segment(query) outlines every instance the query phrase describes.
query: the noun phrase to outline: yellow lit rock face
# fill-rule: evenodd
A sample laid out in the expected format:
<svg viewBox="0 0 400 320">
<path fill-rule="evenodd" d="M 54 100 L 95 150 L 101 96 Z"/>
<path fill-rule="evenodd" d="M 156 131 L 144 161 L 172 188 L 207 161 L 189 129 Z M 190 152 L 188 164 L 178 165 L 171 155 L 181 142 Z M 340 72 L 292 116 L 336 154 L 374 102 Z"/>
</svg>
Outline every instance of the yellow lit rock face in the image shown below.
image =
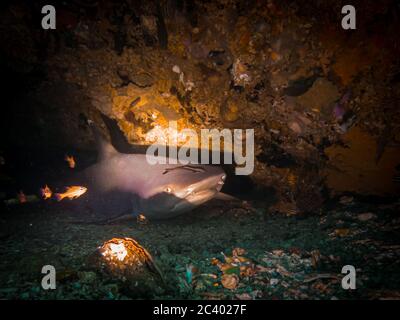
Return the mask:
<svg viewBox="0 0 400 320">
<path fill-rule="evenodd" d="M 366 132 L 357 127 L 353 127 L 349 132 L 345 134 L 344 141 L 350 147 L 348 148 L 337 146 L 328 147 L 325 151 L 330 160 L 329 162 L 330 166 L 324 171 L 327 176 L 327 186 L 335 192 L 341 192 L 350 191 L 368 195 L 391 195 L 398 194 L 400 190 L 400 185 L 393 182 L 392 179 L 396 172 L 395 166 L 400 163 L 400 152 L 399 148 L 387 147 L 378 163 L 376 165 L 375 160 L 377 148 L 377 143 L 376 139 Z"/>
<path fill-rule="evenodd" d="M 139 88 L 131 84 L 123 89 L 114 89 L 112 92 L 112 115 L 116 118 L 121 129 L 125 134 L 129 142 L 134 143 L 146 143 L 145 135 L 148 131 L 157 127 L 163 128 L 167 128 L 170 121 L 176 121 L 179 127 L 189 127 L 187 116 L 183 114 L 180 103 L 175 96 L 168 94 L 161 95 L 160 90 L 165 90 L 165 81 L 159 81 L 156 86 L 149 88 Z"/>
<path fill-rule="evenodd" d="M 239 109 L 237 105 L 234 101 L 229 100 L 226 104 L 222 109 L 222 115 L 224 120 L 229 122 L 233 122 L 239 119 Z"/>
</svg>

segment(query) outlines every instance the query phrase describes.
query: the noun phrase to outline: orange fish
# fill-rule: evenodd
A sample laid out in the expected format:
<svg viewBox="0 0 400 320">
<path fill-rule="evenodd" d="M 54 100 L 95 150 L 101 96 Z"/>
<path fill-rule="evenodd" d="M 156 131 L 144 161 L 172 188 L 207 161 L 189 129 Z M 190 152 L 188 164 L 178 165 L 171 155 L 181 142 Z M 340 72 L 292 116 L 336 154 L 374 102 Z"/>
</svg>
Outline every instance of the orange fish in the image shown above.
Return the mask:
<svg viewBox="0 0 400 320">
<path fill-rule="evenodd" d="M 73 156 L 65 155 L 65 162 L 66 160 L 70 168 L 73 168 L 71 169 L 75 168 L 76 164 L 75 160 Z"/>
<path fill-rule="evenodd" d="M 79 197 L 85 193 L 86 193 L 87 189 L 86 187 L 80 186 L 70 186 L 72 187 L 67 187 L 65 192 L 63 193 L 55 193 L 55 196 L 58 202 L 65 198 L 69 198 L 71 200 Z"/>
<path fill-rule="evenodd" d="M 26 203 L 27 201 L 26 195 L 24 194 L 22 190 L 18 193 L 18 198 L 20 203 Z"/>
<path fill-rule="evenodd" d="M 139 214 L 137 217 L 137 223 L 142 224 L 147 224 L 147 219 L 143 214 Z"/>
<path fill-rule="evenodd" d="M 46 185 L 45 186 L 45 187 L 40 189 L 41 194 L 44 200 L 45 198 L 45 200 L 51 198 L 52 194 L 52 192 L 50 188 Z"/>
</svg>

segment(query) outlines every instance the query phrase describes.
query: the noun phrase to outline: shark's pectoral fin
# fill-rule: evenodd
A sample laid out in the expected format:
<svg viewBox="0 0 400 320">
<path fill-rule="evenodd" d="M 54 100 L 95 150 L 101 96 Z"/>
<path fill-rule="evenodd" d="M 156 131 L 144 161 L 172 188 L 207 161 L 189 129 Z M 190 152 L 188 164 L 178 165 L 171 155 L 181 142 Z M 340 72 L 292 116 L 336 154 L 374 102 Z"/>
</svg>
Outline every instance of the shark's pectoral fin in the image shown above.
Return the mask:
<svg viewBox="0 0 400 320">
<path fill-rule="evenodd" d="M 218 192 L 215 196 L 214 198 L 217 199 L 227 201 L 241 201 L 241 200 L 233 196 L 226 194 L 227 193 Z"/>
</svg>

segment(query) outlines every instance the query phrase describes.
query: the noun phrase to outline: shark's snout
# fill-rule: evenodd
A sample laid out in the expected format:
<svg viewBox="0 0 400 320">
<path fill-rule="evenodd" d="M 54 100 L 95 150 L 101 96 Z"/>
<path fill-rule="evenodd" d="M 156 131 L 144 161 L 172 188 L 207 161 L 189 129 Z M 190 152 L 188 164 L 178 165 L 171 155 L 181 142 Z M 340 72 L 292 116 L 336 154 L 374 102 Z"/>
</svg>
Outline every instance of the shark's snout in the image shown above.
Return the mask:
<svg viewBox="0 0 400 320">
<path fill-rule="evenodd" d="M 216 190 L 217 192 L 221 190 L 225 182 L 226 176 L 225 174 L 217 174 L 219 175 L 212 176 L 206 179 L 205 179 L 193 184 L 187 188 L 187 191 L 190 191 L 190 193 L 200 192 L 206 190 Z"/>
</svg>

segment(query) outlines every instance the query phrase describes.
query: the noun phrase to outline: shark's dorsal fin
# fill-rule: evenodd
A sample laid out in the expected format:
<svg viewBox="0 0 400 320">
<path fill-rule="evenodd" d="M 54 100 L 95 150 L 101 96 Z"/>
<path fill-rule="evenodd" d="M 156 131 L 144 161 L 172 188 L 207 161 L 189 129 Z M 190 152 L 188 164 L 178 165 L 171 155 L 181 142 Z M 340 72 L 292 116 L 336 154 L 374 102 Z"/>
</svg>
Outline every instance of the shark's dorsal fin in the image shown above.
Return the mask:
<svg viewBox="0 0 400 320">
<path fill-rule="evenodd" d="M 97 150 L 98 150 L 98 158 L 99 160 L 103 160 L 111 157 L 117 154 L 118 153 L 111 143 L 107 141 L 105 137 L 94 122 L 92 120 L 88 120 L 88 123 L 92 131 L 95 138 Z"/>
<path fill-rule="evenodd" d="M 108 130 L 112 143 L 115 147 L 118 152 L 129 154 L 136 153 L 133 146 L 129 143 L 126 137 L 118 125 L 117 121 L 114 119 L 112 119 L 102 113 L 100 114 L 105 125 Z"/>
</svg>

